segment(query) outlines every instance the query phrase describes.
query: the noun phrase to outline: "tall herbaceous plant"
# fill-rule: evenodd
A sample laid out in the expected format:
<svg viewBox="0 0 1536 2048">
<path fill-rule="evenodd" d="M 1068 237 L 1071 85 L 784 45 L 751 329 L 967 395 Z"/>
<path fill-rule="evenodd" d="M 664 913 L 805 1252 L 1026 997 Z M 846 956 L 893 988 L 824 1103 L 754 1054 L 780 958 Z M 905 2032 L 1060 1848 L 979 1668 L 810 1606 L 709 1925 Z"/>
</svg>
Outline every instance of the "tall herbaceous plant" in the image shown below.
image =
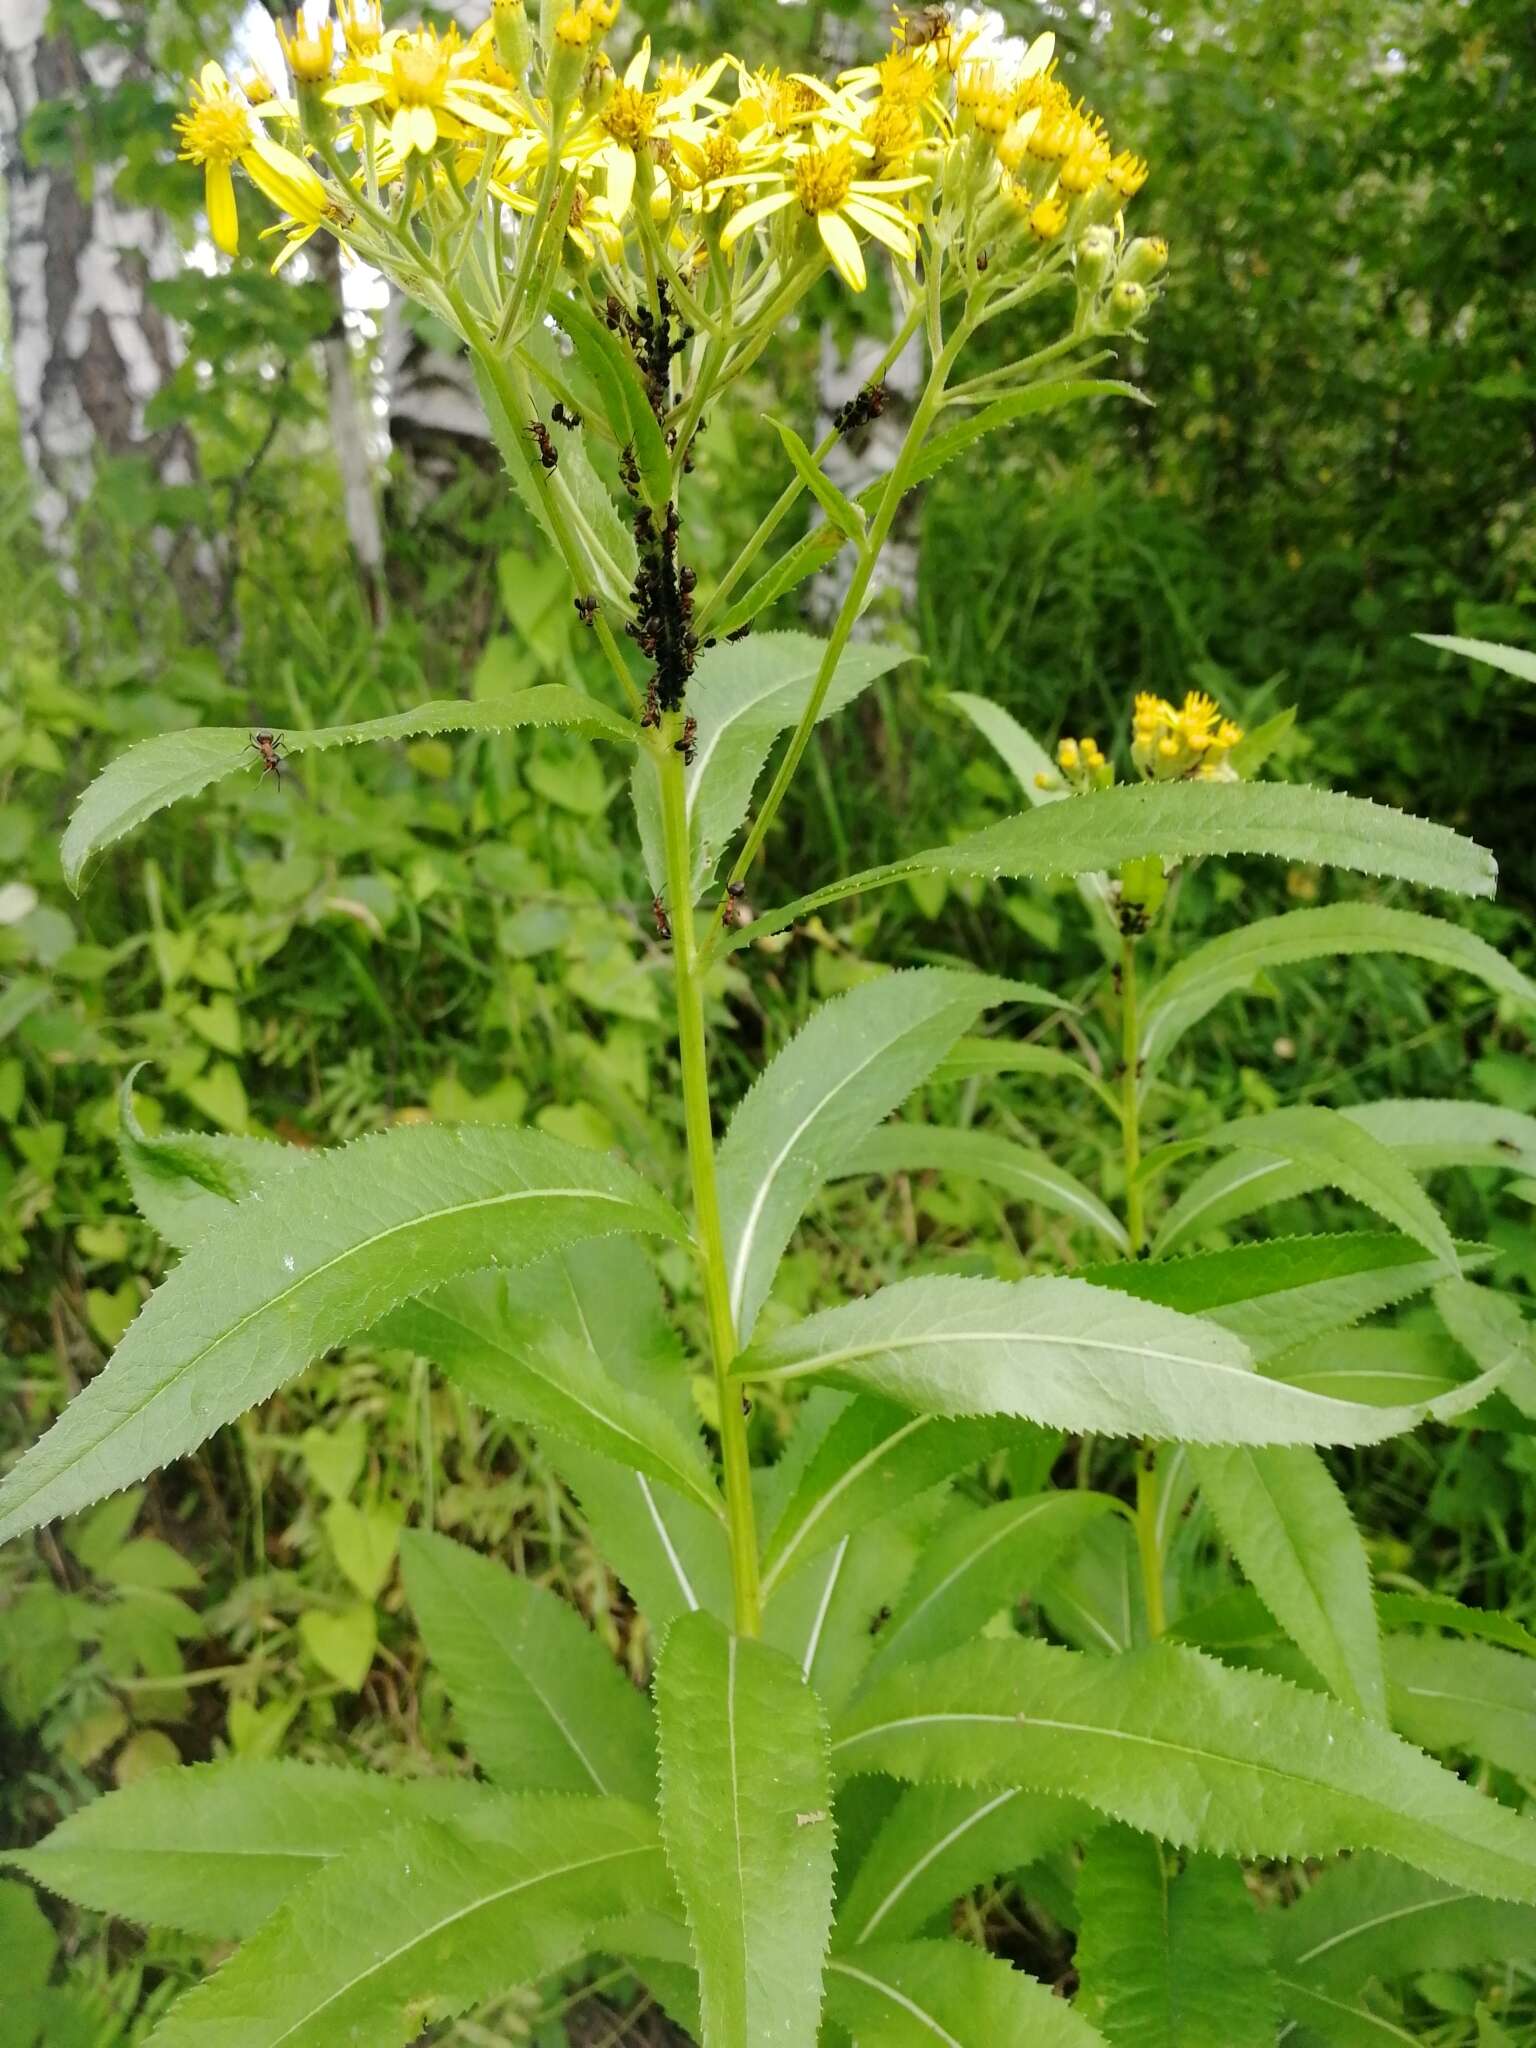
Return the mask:
<svg viewBox="0 0 1536 2048">
<path fill-rule="evenodd" d="M 1533 992 L 1488 946 L 1416 910 L 1354 899 L 1248 925 L 1179 956 L 1168 931 L 1170 876 L 1196 858 L 1257 852 L 1475 896 L 1493 888 L 1487 855 L 1449 830 L 1340 795 L 1253 779 L 1278 732 L 1239 733 L 1209 699 L 1138 700 L 1125 746 L 1066 740 L 1053 761 L 998 708 L 954 698 L 1020 779 L 1020 814 L 771 909 L 755 865 L 814 730 L 901 656 L 852 634 L 904 495 L 977 441 L 1118 386 L 1096 375 L 1151 311 L 1168 252 L 1124 223 L 1148 166 L 1075 97 L 1044 34 L 1026 47 L 989 16 L 915 15 L 884 53 L 834 79 L 610 53 L 619 0 L 497 5 L 473 35 L 392 29 L 356 0 L 287 35 L 284 85 L 204 67 L 177 128 L 222 249 L 238 244 L 237 178 L 270 203 L 275 260 L 330 235 L 463 339 L 512 485 L 563 564 L 608 687 L 549 686 L 281 737 L 204 729 L 136 746 L 87 791 L 65 837 L 69 874 L 170 800 L 311 749 L 432 732 L 559 724 L 624 762 L 671 972 L 687 1146 L 683 1186 L 660 1186 L 620 1159 L 519 1128 L 402 1127 L 326 1153 L 141 1130 L 125 1094 L 124 1161 L 141 1206 L 181 1254 L 114 1356 L 4 1482 L 0 1534 L 10 1538 L 147 1475 L 353 1337 L 421 1355 L 504 1414 L 535 1425 L 660 1647 L 646 1700 L 556 1597 L 425 1530 L 405 1539 L 406 1592 L 486 1781 L 387 1781 L 295 1763 L 229 1761 L 155 1775 L 83 1809 L 20 1862 L 77 1901 L 242 1946 L 160 2024 L 157 2044 L 379 2043 L 596 1954 L 623 1961 L 707 2048 L 830 2043 L 1260 2043 L 1297 2021 L 1330 2039 L 1376 1981 L 1413 1967 L 1425 1915 L 1450 1963 L 1534 1951 L 1536 1825 L 1519 1815 L 1517 1735 L 1444 1703 L 1526 1683 L 1522 1631 L 1475 1642 L 1449 1603 L 1375 1602 L 1361 1540 L 1316 1445 L 1371 1443 L 1434 1417 L 1536 1414 L 1525 1324 L 1482 1285 L 1410 1168 L 1530 1145 L 1447 1103 L 1292 1108 L 1238 1120 L 1191 1144 L 1143 1147 L 1144 1104 L 1175 1041 L 1260 972 L 1320 954 L 1395 949 L 1479 976 L 1516 1005 Z M 821 1007 L 716 1128 L 705 993 L 720 963 L 838 898 L 916 877 L 1073 877 L 1105 960 L 1107 1042 L 1085 1016 L 1068 1051 L 1025 1033 L 1045 990 L 945 966 L 884 975 Z M 760 1335 L 757 1318 L 801 1216 L 830 1180 L 921 1170 L 976 1177 L 1065 1218 L 1099 1262 L 1023 1279 L 916 1277 Z M 825 272 L 861 293 L 873 263 L 889 270 L 894 317 L 881 367 L 816 446 L 783 419 L 780 495 L 712 588 L 689 562 L 694 448 Z M 1103 1107 L 1112 1164 L 1100 1191 L 1000 1130 L 888 1119 L 927 1079 L 1026 1072 Z M 952 1901 L 999 1872 L 1029 1872 L 1079 1939 L 1076 2003 L 950 1932 Z M 884 369 L 915 343 L 927 374 L 889 473 L 852 499 L 823 466 L 882 407 Z M 1368 1227 L 1162 1258 L 1272 1201 L 1326 1186 L 1372 1211 Z M 1440 1318 L 1439 1380 L 1370 1373 L 1353 1324 L 1416 1295 Z M 747 631 L 761 610 L 846 549 L 847 593 L 828 637 Z M 1131 1440 L 1135 1480 L 1116 1493 L 1049 1481 L 1066 1433 Z M 788 1451 L 754 1471 L 748 1419 L 754 1386 L 801 1381 Z M 1212 1609 L 1190 1593 L 1182 1535 L 1198 1499 L 1231 1589 Z M 997 1623 L 1072 1565 L 1048 1638 Z M 708 1336 L 708 1430 L 673 1319 Z M 669 1305 L 649 1260 L 681 1246 L 696 1293 Z M 1476 1790 L 1403 1737 L 1486 1764 Z M 1092 1583 L 1120 1588 L 1089 1627 Z M 1261 1914 L 1240 1864 L 1265 1865 Z"/>
</svg>

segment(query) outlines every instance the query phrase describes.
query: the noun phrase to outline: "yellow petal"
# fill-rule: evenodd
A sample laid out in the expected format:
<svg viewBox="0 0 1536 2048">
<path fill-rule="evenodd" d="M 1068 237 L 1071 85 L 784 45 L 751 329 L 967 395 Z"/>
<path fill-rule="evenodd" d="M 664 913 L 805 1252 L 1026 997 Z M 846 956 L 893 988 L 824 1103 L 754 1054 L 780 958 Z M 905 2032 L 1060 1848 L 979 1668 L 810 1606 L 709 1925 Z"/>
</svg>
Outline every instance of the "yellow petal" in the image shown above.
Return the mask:
<svg viewBox="0 0 1536 2048">
<path fill-rule="evenodd" d="M 758 223 L 791 203 L 793 196 L 788 190 L 781 190 L 749 203 L 738 211 L 731 219 L 721 235 L 722 246 L 728 253 L 740 236 Z"/>
<path fill-rule="evenodd" d="M 265 135 L 256 134 L 242 160 L 246 172 L 264 195 L 286 212 L 306 221 L 319 221 L 328 198 L 324 184 L 308 163 Z"/>
<path fill-rule="evenodd" d="M 237 208 L 230 165 L 209 159 L 205 167 L 205 194 L 210 231 L 217 248 L 232 256 L 238 254 L 239 238 Z"/>
<path fill-rule="evenodd" d="M 853 229 L 840 214 L 825 213 L 818 216 L 817 223 L 822 240 L 839 274 L 853 291 L 860 292 L 865 289 L 867 278 L 862 252 Z"/>
<path fill-rule="evenodd" d="M 650 58 L 651 44 L 648 35 L 633 55 L 626 69 L 623 82 L 626 86 L 637 89 L 643 88 Z"/>
<path fill-rule="evenodd" d="M 849 219 L 864 229 L 905 261 L 912 262 L 915 251 L 915 240 L 910 234 L 904 232 L 883 215 L 852 197 L 845 204 L 845 211 Z"/>
<path fill-rule="evenodd" d="M 607 182 L 606 195 L 609 213 L 617 220 L 625 219 L 630 207 L 636 175 L 635 158 L 631 150 L 615 147 L 606 154 Z"/>
</svg>

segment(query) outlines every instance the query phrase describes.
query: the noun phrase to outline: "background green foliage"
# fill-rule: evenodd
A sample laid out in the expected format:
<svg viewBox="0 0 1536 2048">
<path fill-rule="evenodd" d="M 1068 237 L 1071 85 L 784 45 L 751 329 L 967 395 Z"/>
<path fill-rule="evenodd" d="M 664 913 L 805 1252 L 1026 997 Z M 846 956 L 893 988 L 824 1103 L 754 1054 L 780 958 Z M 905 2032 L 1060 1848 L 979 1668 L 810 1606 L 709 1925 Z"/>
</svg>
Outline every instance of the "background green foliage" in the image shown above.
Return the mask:
<svg viewBox="0 0 1536 2048">
<path fill-rule="evenodd" d="M 72 899 L 56 851 L 73 793 L 131 739 L 194 723 L 309 726 L 564 677 L 587 656 L 562 585 L 486 463 L 423 504 L 392 498 L 382 619 L 350 567 L 310 341 L 332 318 L 323 292 L 243 266 L 159 288 L 192 346 L 158 411 L 196 431 L 205 481 L 168 496 L 134 463 L 108 465 L 82 522 L 87 594 L 66 596 L 37 545 L 12 437 L 0 455 L 0 1453 L 27 1443 L 117 1341 L 165 1259 L 130 1204 L 114 1155 L 119 1082 L 141 1060 L 141 1118 L 323 1145 L 409 1116 L 522 1123 L 675 1166 L 658 951 L 620 775 L 555 732 L 310 756 L 281 787 L 252 773 L 158 819 Z M 943 695 L 964 688 L 1005 705 L 1037 733 L 1118 732 L 1130 692 L 1210 688 L 1245 723 L 1297 704 L 1285 768 L 1475 830 L 1504 869 L 1499 904 L 1459 913 L 1531 969 L 1530 687 L 1413 642 L 1425 630 L 1536 644 L 1536 20 L 1522 0 L 1136 4 L 1054 21 L 1070 75 L 1155 166 L 1140 216 L 1174 251 L 1148 357 L 1125 364 L 1157 409 L 1077 408 L 944 473 L 926 495 L 910 664 L 825 731 L 767 855 L 778 898 L 1016 808 L 1009 777 Z M 212 1754 L 354 1756 L 413 1772 L 459 1754 L 394 1569 L 402 1520 L 434 1521 L 571 1595 L 637 1672 L 650 1650 L 558 1481 L 523 1434 L 488 1423 L 453 1390 L 362 1346 L 331 1360 L 192 1458 L 37 1546 L 0 1555 L 0 1840 L 29 1841 L 104 1784 Z M 1286 1099 L 1475 1094 L 1536 1109 L 1528 1042 L 1484 990 L 1380 956 L 1305 974 L 1217 1013 L 1170 1063 L 1153 1115 L 1181 1136 Z M 820 998 L 890 963 L 961 957 L 1104 1004 L 1104 974 L 1070 895 L 923 881 L 719 974 L 722 1059 L 742 1086 Z M 1536 1609 L 1531 1437 L 1435 1431 L 1329 1460 L 1368 1536 L 1380 1586 L 1440 1591 L 1530 1622 Z M 907 1272 L 1026 1272 L 1037 1244 L 1072 1256 L 1060 1218 L 914 1175 L 874 1198 L 858 1180 L 828 1192 L 779 1283 L 797 1311 Z M 137 2040 L 200 1963 L 195 1943 L 114 1936 L 83 1914 L 40 1927 L 21 1888 L 0 1887 L 0 1932 L 52 1987 L 46 2042 Z M 783 474 L 767 408 L 798 418 L 813 408 L 820 320 L 859 317 L 830 293 L 786 340 L 768 388 L 703 442 L 690 545 L 705 572 L 748 532 Z M 68 152 L 85 127 L 134 193 L 186 207 L 196 194 L 158 138 L 198 21 L 114 104 L 40 109 L 29 146 Z M 1480 1990 L 1530 2039 L 1536 1993 L 1509 1968 L 1482 1979 L 1431 1969 L 1386 2006 L 1417 2040 L 1477 2042 Z M 782 10 L 748 1 L 690 12 L 637 5 L 669 33 L 786 57 L 785 35 L 878 34 L 873 8 Z M 526 2001 L 453 2031 L 454 2040 L 647 2038 L 646 1999 L 625 1983 L 573 1993 L 562 2017 Z M 1179 930 L 1224 929 L 1332 887 L 1310 874 L 1219 869 L 1184 881 Z M 1472 1173 L 1449 1190 L 1452 1227 L 1494 1246 L 1503 1284 L 1536 1288 L 1529 1197 Z M 1102 1131 L 1046 1080 L 1008 1081 L 999 1124 L 1097 1183 Z M 1071 1939 L 1042 1906 L 986 1886 L 965 1924 L 1048 1978 L 1066 1969 Z M 220 541 L 202 605 L 158 568 L 150 532 L 171 523 Z M 1048 1615 L 1061 1632 L 1107 1593 L 1113 1560 L 1086 1540 Z M 769 1394 L 752 1423 L 771 1449 L 784 1411 Z M 974 1081 L 943 1096 L 955 1121 L 975 1110 Z M 56 12 L 80 34 L 96 20 L 78 3 Z M 1032 1898 L 1065 1906 L 1047 1865 Z M 1315 1197 L 1276 1226 L 1331 1216 Z"/>
</svg>

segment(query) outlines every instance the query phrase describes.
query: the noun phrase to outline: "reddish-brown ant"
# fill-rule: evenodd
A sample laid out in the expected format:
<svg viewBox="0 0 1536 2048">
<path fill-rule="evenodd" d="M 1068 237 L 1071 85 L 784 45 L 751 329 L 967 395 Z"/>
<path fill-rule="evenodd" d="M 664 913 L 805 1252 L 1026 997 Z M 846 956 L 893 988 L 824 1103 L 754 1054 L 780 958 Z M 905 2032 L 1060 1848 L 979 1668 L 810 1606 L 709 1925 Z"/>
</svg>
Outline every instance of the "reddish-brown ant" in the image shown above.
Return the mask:
<svg viewBox="0 0 1536 2048">
<path fill-rule="evenodd" d="M 583 624 L 590 626 L 594 623 L 598 608 L 598 598 L 594 595 L 582 595 L 574 599 L 574 607 L 578 617 Z"/>
<path fill-rule="evenodd" d="M 558 454 L 550 438 L 548 430 L 542 421 L 536 420 L 528 424 L 527 431 L 538 447 L 540 461 L 545 471 L 553 471 L 558 465 Z"/>
<path fill-rule="evenodd" d="M 265 731 L 257 731 L 251 735 L 248 745 L 258 753 L 261 761 L 263 774 L 270 774 L 281 782 L 281 764 L 284 757 L 281 751 L 284 735 Z"/>
<path fill-rule="evenodd" d="M 689 715 L 685 718 L 681 736 L 674 744 L 674 748 L 683 758 L 685 765 L 691 765 L 694 759 L 697 722 L 694 716 Z"/>
<path fill-rule="evenodd" d="M 672 937 L 670 924 L 662 898 L 659 894 L 653 897 L 651 908 L 658 940 L 667 941 Z"/>
</svg>

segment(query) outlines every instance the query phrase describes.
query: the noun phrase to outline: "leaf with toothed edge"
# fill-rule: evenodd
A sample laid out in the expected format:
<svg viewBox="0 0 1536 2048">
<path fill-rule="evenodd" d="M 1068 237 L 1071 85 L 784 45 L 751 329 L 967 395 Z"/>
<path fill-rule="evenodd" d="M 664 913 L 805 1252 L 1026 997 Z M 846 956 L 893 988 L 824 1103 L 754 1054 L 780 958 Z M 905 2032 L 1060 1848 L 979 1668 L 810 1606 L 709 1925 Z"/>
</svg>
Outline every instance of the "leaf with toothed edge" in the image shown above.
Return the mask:
<svg viewBox="0 0 1536 2048">
<path fill-rule="evenodd" d="M 783 1253 L 807 1205 L 858 1141 L 918 1087 L 983 1009 L 1008 1002 L 1054 1002 L 1047 992 L 1026 984 L 945 968 L 916 968 L 881 976 L 821 1005 L 763 1070 L 733 1115 L 718 1151 L 718 1188 L 732 1314 L 740 1341 L 747 1339 Z"/>
<path fill-rule="evenodd" d="M 194 1247 L 146 1304 L 108 1364 L 0 1484 L 0 1541 L 116 1490 L 185 1453 L 298 1373 L 321 1352 L 370 1326 L 414 1292 L 490 1264 L 523 1264 L 582 1239 L 628 1230 L 686 1240 L 686 1227 L 671 1206 L 630 1169 L 592 1150 L 526 1131 L 492 1128 L 400 1127 L 326 1153 L 266 1199 L 258 1188 Z"/>
<path fill-rule="evenodd" d="M 938 1171 L 973 1177 L 1017 1201 L 1031 1202 L 1087 1225 L 1116 1248 L 1126 1250 L 1127 1240 L 1123 1225 L 1092 1190 L 1043 1151 L 1019 1143 L 996 1132 L 895 1121 L 879 1127 L 851 1149 L 836 1177 Z"/>
<path fill-rule="evenodd" d="M 1213 1323 L 1055 1275 L 1015 1282 L 932 1276 L 893 1284 L 864 1299 L 814 1315 L 747 1350 L 731 1368 L 737 1379 L 783 1381 L 812 1377 L 874 1393 L 919 1413 L 944 1416 L 1009 1415 L 1058 1428 L 1198 1443 L 1368 1443 L 1473 1406 L 1500 1382 L 1498 1369 L 1428 1403 L 1387 1408 L 1327 1399 L 1255 1373 L 1246 1346 Z"/>
<path fill-rule="evenodd" d="M 229 1215 L 230 1206 L 319 1156 L 299 1147 L 256 1138 L 191 1132 L 147 1133 L 140 1124 L 133 1105 L 134 1082 L 144 1063 L 132 1068 L 119 1089 L 119 1157 L 138 1212 L 169 1244 L 182 1251 Z"/>
<path fill-rule="evenodd" d="M 412 1818 L 449 1819 L 474 1812 L 491 1794 L 466 1779 L 394 1779 L 382 1773 L 290 1761 L 230 1760 L 154 1772 L 79 1809 L 30 1849 L 4 1858 L 42 1885 L 78 1904 L 142 1924 L 224 1941 L 249 1935 L 323 1865 Z"/>
<path fill-rule="evenodd" d="M 1487 850 L 1446 827 L 1355 797 L 1300 785 L 1211 783 L 1123 785 L 1017 815 L 944 847 L 932 848 L 844 879 L 764 914 L 725 942 L 733 949 L 780 930 L 830 903 L 925 874 L 997 879 L 1073 875 L 1118 868 L 1126 859 L 1159 856 L 1170 862 L 1208 856 L 1267 856 L 1389 877 L 1468 896 L 1491 896 L 1497 869 Z"/>
<path fill-rule="evenodd" d="M 834 1957 L 827 1966 L 827 2010 L 863 2048 L 1026 2048 L 1111 2048 L 1107 2038 L 1074 2008 L 1025 1971 L 964 1941 L 931 1939 L 874 1944 Z"/>
<path fill-rule="evenodd" d="M 831 1923 L 834 1833 L 825 1718 L 816 1696 L 791 1660 L 760 1642 L 739 1638 L 706 1614 L 692 1614 L 672 1624 L 658 1658 L 655 1685 L 661 1766 L 660 1815 L 667 1856 L 686 1908 L 699 1976 L 703 2048 L 814 2048 L 821 2008 L 822 1968 Z"/>
<path fill-rule="evenodd" d="M 1265 1363 L 1307 1341 L 1346 1328 L 1381 1309 L 1425 1291 L 1454 1271 L 1408 1238 L 1388 1232 L 1342 1232 L 1274 1239 L 1167 1259 L 1094 1265 L 1079 1270 L 1079 1279 L 1216 1322 L 1244 1341 L 1257 1362 Z M 1463 1268 L 1487 1255 L 1481 1247 L 1459 1243 L 1455 1249 Z"/>
<path fill-rule="evenodd" d="M 152 737 L 129 748 L 88 785 L 74 809 L 60 849 L 67 884 L 77 893 L 85 865 L 94 854 L 123 837 L 160 810 L 255 762 L 249 727 L 205 727 Z M 379 718 L 340 726 L 285 733 L 281 742 L 285 757 L 366 742 L 408 738 L 451 731 L 495 734 L 538 725 L 562 726 L 633 746 L 634 726 L 601 703 L 565 685 L 545 685 L 489 701 L 441 700 Z"/>
<path fill-rule="evenodd" d="M 563 1967 L 596 1946 L 603 1923 L 626 1912 L 667 1907 L 670 1893 L 652 1814 L 619 1801 L 550 1795 L 488 1796 L 472 1819 L 416 1822 L 367 1842 L 331 1862 L 295 1892 L 233 1958 L 181 1998 L 151 2036 L 157 2048 L 335 2048 L 342 2042 L 394 2042 L 416 2037 L 429 2019 L 446 2017 Z"/>
<path fill-rule="evenodd" d="M 840 1776 L 880 1770 L 907 1780 L 1022 1787 L 1080 1799 L 1101 1812 L 1181 1846 L 1251 1859 L 1327 1856 L 1344 1849 L 1376 1849 L 1446 1881 L 1497 1897 L 1536 1904 L 1536 1824 L 1477 1792 L 1407 1743 L 1328 1699 L 1268 1675 L 1231 1669 L 1193 1650 L 1162 1643 L 1115 1658 L 1099 1658 L 1030 1639 L 980 1642 L 893 1675 L 846 1710 L 833 1734 L 833 1766 Z"/>
</svg>

